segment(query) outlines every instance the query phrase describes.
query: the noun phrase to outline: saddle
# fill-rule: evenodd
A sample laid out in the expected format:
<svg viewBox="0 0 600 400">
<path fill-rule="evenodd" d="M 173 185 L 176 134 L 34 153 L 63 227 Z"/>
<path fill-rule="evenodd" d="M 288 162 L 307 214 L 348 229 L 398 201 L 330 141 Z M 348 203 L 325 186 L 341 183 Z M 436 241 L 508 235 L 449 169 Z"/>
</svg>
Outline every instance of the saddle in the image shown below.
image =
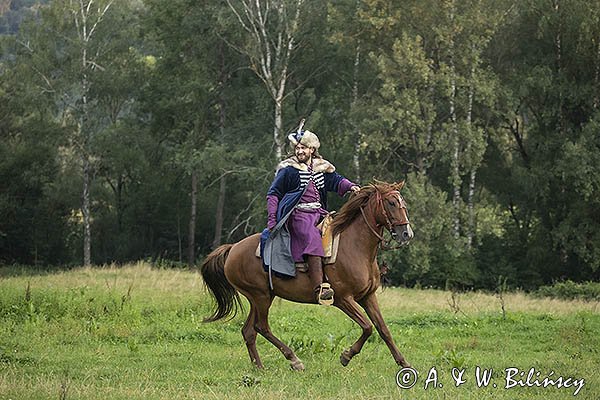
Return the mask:
<svg viewBox="0 0 600 400">
<path fill-rule="evenodd" d="M 327 214 L 321 222 L 317 226 L 317 227 L 321 233 L 322 243 L 325 255 L 323 259 L 323 264 L 325 265 L 332 264 L 336 262 L 339 245 L 339 234 L 334 236 L 331 228 L 331 224 L 333 220 L 333 214 L 336 212 L 332 212 Z M 304 262 L 296 263 L 296 270 L 299 272 L 308 272 L 308 265 Z M 260 242 L 255 252 L 256 257 L 261 258 L 260 249 Z"/>
</svg>

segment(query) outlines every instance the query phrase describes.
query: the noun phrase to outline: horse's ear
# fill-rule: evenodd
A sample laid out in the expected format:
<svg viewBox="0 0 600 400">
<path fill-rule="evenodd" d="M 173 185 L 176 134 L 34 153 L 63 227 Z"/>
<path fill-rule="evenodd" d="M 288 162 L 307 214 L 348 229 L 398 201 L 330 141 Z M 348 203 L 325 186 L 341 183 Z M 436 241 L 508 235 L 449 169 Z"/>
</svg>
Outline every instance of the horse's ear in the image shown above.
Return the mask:
<svg viewBox="0 0 600 400">
<path fill-rule="evenodd" d="M 401 181 L 393 184 L 391 185 L 395 188 L 393 189 L 400 191 L 403 187 L 405 183 L 405 181 Z"/>
</svg>

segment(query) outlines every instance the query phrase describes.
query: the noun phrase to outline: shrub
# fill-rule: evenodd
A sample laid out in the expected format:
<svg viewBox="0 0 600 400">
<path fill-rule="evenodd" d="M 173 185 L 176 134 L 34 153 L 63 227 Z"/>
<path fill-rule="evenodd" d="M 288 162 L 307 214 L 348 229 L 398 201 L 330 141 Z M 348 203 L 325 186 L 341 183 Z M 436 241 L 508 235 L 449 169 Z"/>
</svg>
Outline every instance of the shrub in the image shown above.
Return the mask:
<svg viewBox="0 0 600 400">
<path fill-rule="evenodd" d="M 561 299 L 570 299 L 568 300 L 576 299 L 590 301 L 600 301 L 600 282 L 590 282 L 578 283 L 568 280 L 563 282 L 559 282 L 549 286 L 541 286 L 534 294 L 539 297 L 549 297 Z"/>
</svg>

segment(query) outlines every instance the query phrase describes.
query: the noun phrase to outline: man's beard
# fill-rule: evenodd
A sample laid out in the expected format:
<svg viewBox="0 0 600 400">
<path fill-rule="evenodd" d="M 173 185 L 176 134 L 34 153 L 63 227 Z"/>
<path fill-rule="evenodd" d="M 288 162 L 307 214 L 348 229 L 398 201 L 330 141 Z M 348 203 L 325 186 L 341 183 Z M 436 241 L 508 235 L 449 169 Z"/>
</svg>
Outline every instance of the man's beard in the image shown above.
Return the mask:
<svg viewBox="0 0 600 400">
<path fill-rule="evenodd" d="M 309 156 L 305 154 L 301 154 L 299 155 L 297 154 L 296 156 L 298 160 L 299 161 L 303 163 L 308 163 L 310 160 L 310 156 Z"/>
</svg>

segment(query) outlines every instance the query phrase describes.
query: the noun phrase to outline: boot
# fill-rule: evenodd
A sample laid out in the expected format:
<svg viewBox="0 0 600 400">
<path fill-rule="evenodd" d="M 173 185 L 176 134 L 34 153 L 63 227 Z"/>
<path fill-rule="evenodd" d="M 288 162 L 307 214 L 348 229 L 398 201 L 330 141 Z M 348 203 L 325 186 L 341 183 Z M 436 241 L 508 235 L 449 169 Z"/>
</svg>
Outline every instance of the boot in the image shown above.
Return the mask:
<svg viewBox="0 0 600 400">
<path fill-rule="evenodd" d="M 331 305 L 333 301 L 334 292 L 329 283 L 323 283 L 323 269 L 321 256 L 307 256 L 308 271 L 311 284 L 314 289 L 316 299 L 319 304 Z"/>
</svg>

